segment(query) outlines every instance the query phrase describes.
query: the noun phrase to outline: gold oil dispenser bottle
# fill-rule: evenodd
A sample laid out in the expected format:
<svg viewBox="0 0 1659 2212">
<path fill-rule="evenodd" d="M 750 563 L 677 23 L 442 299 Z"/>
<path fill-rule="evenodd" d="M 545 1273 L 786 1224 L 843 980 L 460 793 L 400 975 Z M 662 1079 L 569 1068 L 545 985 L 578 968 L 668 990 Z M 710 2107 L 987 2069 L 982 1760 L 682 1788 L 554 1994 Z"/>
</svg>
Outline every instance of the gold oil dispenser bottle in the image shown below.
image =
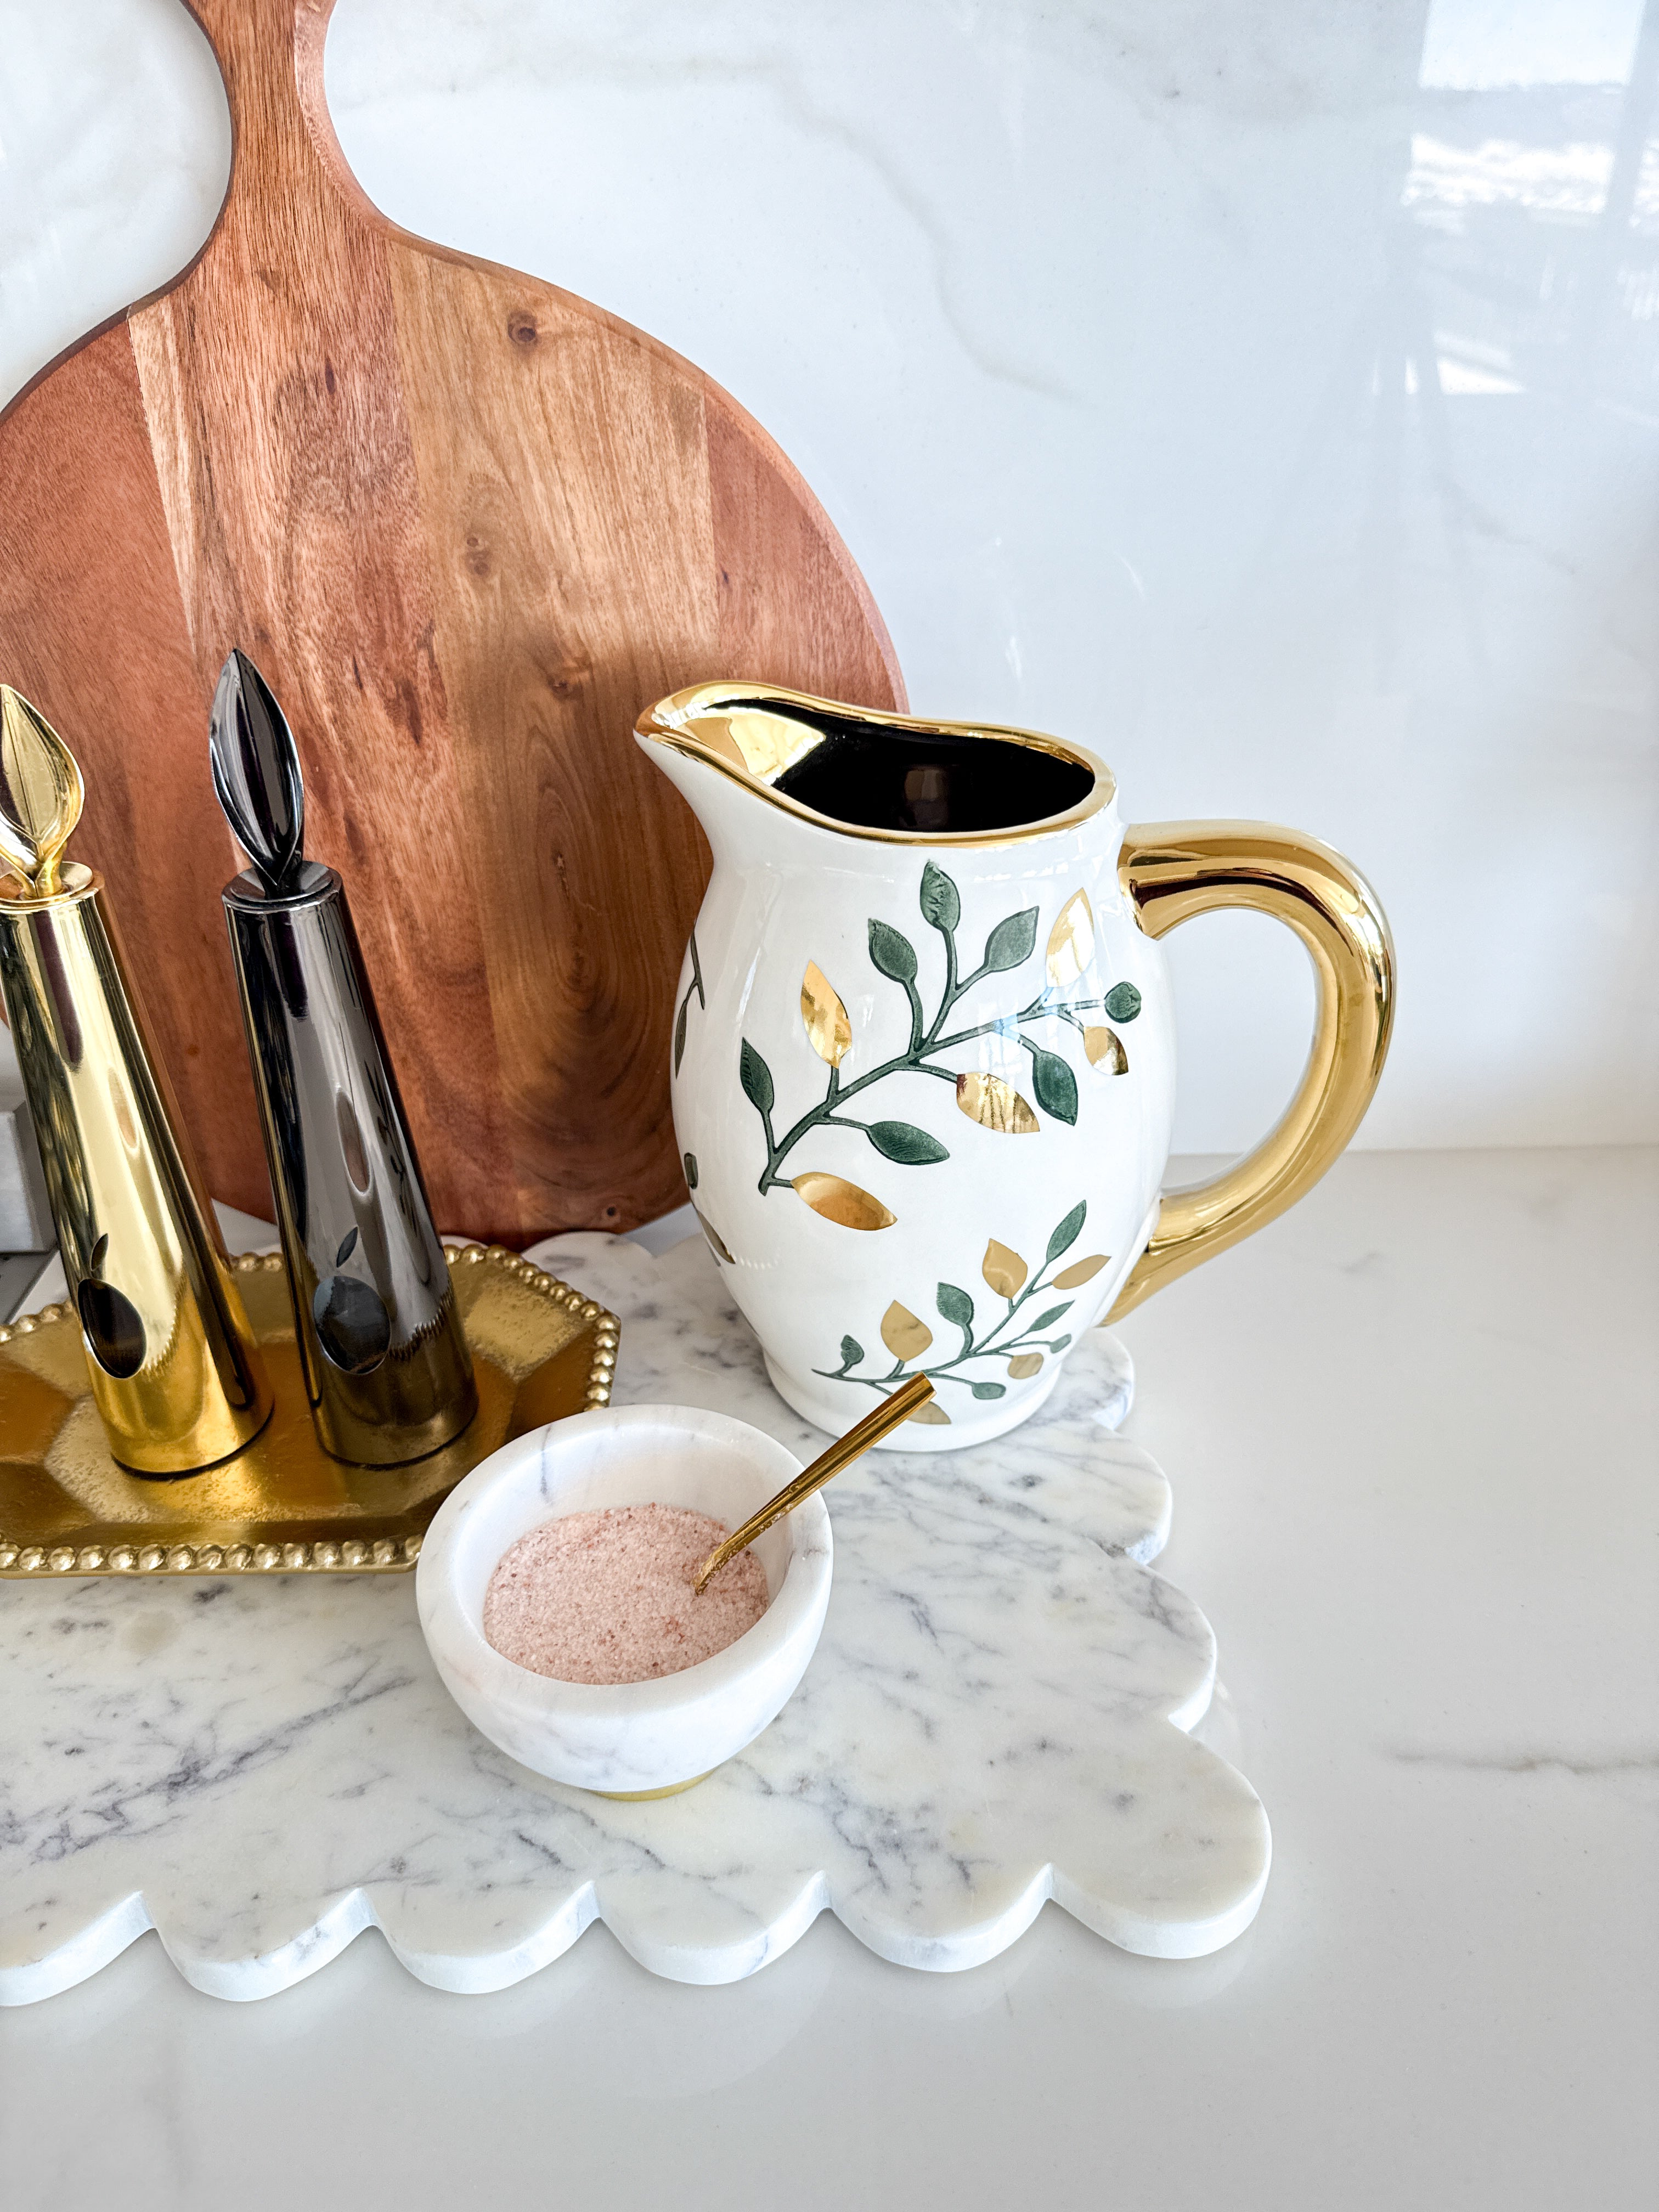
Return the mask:
<svg viewBox="0 0 1659 2212">
<path fill-rule="evenodd" d="M 317 1435 L 325 1452 L 347 1462 L 398 1466 L 441 1448 L 463 1431 L 477 1408 L 473 1370 L 441 1242 L 435 1232 L 342 882 L 337 871 L 304 858 L 304 791 L 298 752 L 285 715 L 257 666 L 237 649 L 222 669 L 211 711 L 209 751 L 216 792 L 234 835 L 253 864 L 223 890 L 301 1361 Z"/>
<path fill-rule="evenodd" d="M 260 1431 L 270 1413 L 271 1397 L 243 1305 L 119 947 L 99 874 L 62 856 L 82 812 L 84 788 L 76 763 L 49 723 L 14 690 L 0 684 L 0 985 L 40 1146 L 70 1297 L 80 1316 L 94 1398 L 116 1462 L 133 1473 L 155 1478 L 185 1475 L 229 1458 Z"/>
</svg>

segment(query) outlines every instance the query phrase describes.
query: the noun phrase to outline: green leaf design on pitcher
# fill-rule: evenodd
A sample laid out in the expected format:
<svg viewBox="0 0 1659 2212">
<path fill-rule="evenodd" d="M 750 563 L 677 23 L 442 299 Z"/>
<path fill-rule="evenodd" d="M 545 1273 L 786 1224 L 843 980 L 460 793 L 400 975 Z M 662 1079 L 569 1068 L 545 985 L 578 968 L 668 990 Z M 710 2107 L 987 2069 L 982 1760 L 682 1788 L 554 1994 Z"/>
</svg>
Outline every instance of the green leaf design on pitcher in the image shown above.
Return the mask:
<svg viewBox="0 0 1659 2212">
<path fill-rule="evenodd" d="M 924 865 L 920 902 L 922 916 L 935 928 L 952 934 L 959 924 L 961 910 L 959 891 L 951 878 L 930 860 Z"/>
<path fill-rule="evenodd" d="M 938 1139 L 917 1126 L 896 1121 L 887 1121 L 869 1125 L 866 1133 L 872 1146 L 886 1158 L 903 1164 L 934 1164 L 949 1158 L 948 1149 Z"/>
<path fill-rule="evenodd" d="M 1068 1063 L 1057 1054 L 1032 1045 L 1032 1082 L 1038 1106 L 1069 1125 L 1077 1122 L 1079 1099 L 1076 1078 Z"/>
<path fill-rule="evenodd" d="M 763 1058 L 746 1039 L 741 1042 L 740 1061 L 740 1081 L 744 1093 L 763 1115 L 769 1115 L 775 1103 L 775 1086 L 770 1069 Z"/>
<path fill-rule="evenodd" d="M 679 1073 L 686 1044 L 690 1001 L 694 990 L 702 1010 L 707 1011 L 707 1000 L 701 969 L 700 957 L 694 929 L 690 935 L 688 951 L 692 967 L 692 977 L 679 1004 L 674 1027 L 672 1060 L 672 1071 L 676 1077 Z"/>
<path fill-rule="evenodd" d="M 821 1167 L 786 1174 L 785 1164 L 804 1139 L 822 1128 L 860 1130 L 881 1156 L 904 1167 L 935 1164 L 951 1157 L 946 1143 L 917 1121 L 885 1117 L 867 1121 L 848 1109 L 862 1092 L 896 1076 L 914 1075 L 949 1084 L 964 1118 L 993 1139 L 1042 1133 L 1036 1109 L 1057 1123 L 1076 1126 L 1081 1099 L 1077 1073 L 1066 1055 L 1028 1032 L 1034 1024 L 1063 1022 L 1078 1033 L 1088 1066 L 1116 1077 L 1127 1072 L 1127 1060 L 1109 1031 L 1081 1018 L 1107 1009 L 1125 1023 L 1139 1012 L 1141 995 L 1133 984 L 1118 983 L 1103 995 L 1079 997 L 1099 960 L 1086 892 L 1073 891 L 1054 926 L 1043 979 L 1029 1003 L 953 1030 L 947 1025 L 954 1008 L 989 978 L 1024 966 L 1036 951 L 1039 908 L 1034 905 L 1006 915 L 988 932 L 981 966 L 963 975 L 956 937 L 963 918 L 960 890 L 948 871 L 929 859 L 922 868 L 917 903 L 923 920 L 942 939 L 945 974 L 931 1019 L 917 985 L 921 961 L 914 941 L 884 916 L 867 917 L 867 947 L 872 968 L 904 993 L 910 1031 L 905 1048 L 860 1073 L 844 1003 L 816 962 L 809 962 L 799 990 L 808 1041 L 828 1070 L 822 1097 L 781 1132 L 773 1128 L 777 1091 L 771 1067 L 746 1038 L 741 1042 L 741 1089 L 761 1118 L 767 1156 L 757 1186 L 762 1194 L 790 1188 L 807 1200 L 835 1178 Z M 945 1055 L 994 1034 L 1030 1055 L 1035 1109 L 1006 1076 L 988 1066 L 952 1067 Z M 860 1194 L 864 1202 L 854 1222 L 845 1207 L 816 1205 L 822 1218 L 865 1230 L 890 1226 L 897 1217 L 877 1194 Z M 676 1067 L 681 1053 L 689 989 L 676 1035 Z"/>
<path fill-rule="evenodd" d="M 1021 966 L 1030 956 L 1035 945 L 1038 910 L 1035 906 L 1005 919 L 994 928 L 987 940 L 983 965 L 985 972 L 1002 972 Z"/>
<path fill-rule="evenodd" d="M 1065 1252 L 1078 1237 L 1086 1217 L 1086 1201 L 1082 1201 L 1065 1217 L 1051 1235 L 1047 1249 L 1046 1262 L 1050 1265 Z"/>
<path fill-rule="evenodd" d="M 880 920 L 872 919 L 868 924 L 868 940 L 871 960 L 880 973 L 892 980 L 906 982 L 914 981 L 917 972 L 917 955 L 913 944 L 898 931 Z"/>
<path fill-rule="evenodd" d="M 980 1274 L 1000 1303 L 1001 1311 L 981 1326 L 974 1297 L 958 1285 L 939 1281 L 934 1302 L 941 1318 L 962 1332 L 962 1347 L 951 1357 L 927 1358 L 938 1348 L 930 1329 L 896 1298 L 886 1307 L 879 1334 L 895 1364 L 884 1373 L 860 1374 L 866 1355 L 859 1340 L 848 1333 L 842 1337 L 840 1367 L 813 1371 L 827 1378 L 870 1388 L 884 1396 L 915 1373 L 926 1372 L 936 1383 L 962 1384 L 978 1401 L 991 1401 L 1006 1395 L 1006 1383 L 959 1370 L 992 1358 L 1004 1363 L 1010 1379 L 1030 1382 L 1073 1343 L 1071 1333 L 1049 1338 L 1045 1333 L 1071 1311 L 1074 1299 L 1044 1306 L 1035 1320 L 1027 1318 L 1031 1302 L 1071 1282 L 1090 1281 L 1109 1264 L 1109 1255 L 1099 1252 L 1073 1262 L 1057 1277 L 1049 1271 L 1077 1242 L 1087 1218 L 1087 1201 L 1080 1201 L 1057 1224 L 1049 1237 L 1044 1266 L 1032 1276 L 1019 1253 L 994 1237 L 987 1242 Z"/>
</svg>

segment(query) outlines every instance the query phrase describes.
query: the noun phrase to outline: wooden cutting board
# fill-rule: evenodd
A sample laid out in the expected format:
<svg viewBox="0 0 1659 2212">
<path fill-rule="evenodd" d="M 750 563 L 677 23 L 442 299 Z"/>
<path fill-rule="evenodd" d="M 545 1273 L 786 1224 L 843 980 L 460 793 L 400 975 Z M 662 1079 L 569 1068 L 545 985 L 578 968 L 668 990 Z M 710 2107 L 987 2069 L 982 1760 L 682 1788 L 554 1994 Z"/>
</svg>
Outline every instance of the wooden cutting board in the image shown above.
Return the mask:
<svg viewBox="0 0 1659 2212">
<path fill-rule="evenodd" d="M 333 0 L 190 0 L 225 76 L 236 143 L 225 206 L 194 265 L 54 362 L 0 416 L 0 673 L 45 710 L 82 762 L 88 799 L 76 854 L 102 870 L 213 1194 L 258 1214 L 270 1210 L 218 892 L 238 862 L 208 781 L 207 708 L 218 669 L 233 642 L 254 656 L 285 705 L 306 761 L 308 851 L 343 872 L 439 1224 L 519 1244 L 562 1227 L 629 1227 L 684 1200 L 666 1089 L 673 982 L 707 876 L 708 850 L 687 809 L 630 741 L 635 714 L 667 691 L 710 677 L 757 678 L 883 708 L 905 705 L 901 675 L 872 596 L 824 514 L 779 448 L 715 384 L 654 340 L 553 286 L 416 240 L 378 214 L 349 173 L 325 112 L 322 47 Z"/>
</svg>

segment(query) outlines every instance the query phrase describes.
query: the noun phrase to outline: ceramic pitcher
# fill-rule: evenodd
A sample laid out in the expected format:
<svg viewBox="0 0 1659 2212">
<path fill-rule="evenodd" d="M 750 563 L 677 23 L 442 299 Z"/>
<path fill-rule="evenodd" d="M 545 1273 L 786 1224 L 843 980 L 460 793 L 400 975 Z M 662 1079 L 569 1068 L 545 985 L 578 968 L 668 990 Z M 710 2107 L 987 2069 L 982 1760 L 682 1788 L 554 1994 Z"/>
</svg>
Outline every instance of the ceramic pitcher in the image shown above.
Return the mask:
<svg viewBox="0 0 1659 2212">
<path fill-rule="evenodd" d="M 1111 771 L 1084 746 L 1012 727 L 922 722 L 749 683 L 682 690 L 641 718 L 638 738 L 694 808 L 713 848 L 714 872 L 682 967 L 672 1046 L 673 1120 L 693 1202 L 732 1296 L 757 1333 L 776 1389 L 811 1422 L 836 1433 L 918 1369 L 933 1377 L 936 1396 L 890 1442 L 898 1448 L 948 1449 L 998 1436 L 1036 1412 L 1082 1332 L 1261 1226 L 1306 1191 L 1344 1147 L 1373 1095 L 1394 1012 L 1392 944 L 1374 894 L 1345 860 L 1314 839 L 1269 825 L 1228 822 L 1121 826 Z M 1175 1103 L 1174 1019 L 1160 937 L 1191 915 L 1237 905 L 1268 913 L 1293 928 L 1311 954 L 1319 992 L 1311 1056 L 1291 1107 L 1261 1146 L 1221 1176 L 1192 1189 L 1163 1191 Z"/>
</svg>

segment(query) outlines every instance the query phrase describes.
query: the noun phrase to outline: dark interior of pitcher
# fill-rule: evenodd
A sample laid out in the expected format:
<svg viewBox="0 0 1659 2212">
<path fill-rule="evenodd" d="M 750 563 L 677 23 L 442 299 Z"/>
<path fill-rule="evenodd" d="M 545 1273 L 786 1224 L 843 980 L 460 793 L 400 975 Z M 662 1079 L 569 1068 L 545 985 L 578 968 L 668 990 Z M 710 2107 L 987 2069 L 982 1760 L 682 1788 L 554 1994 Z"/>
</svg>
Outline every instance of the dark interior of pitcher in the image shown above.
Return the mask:
<svg viewBox="0 0 1659 2212">
<path fill-rule="evenodd" d="M 1041 747 L 1000 738 L 902 728 L 782 702 L 775 698 L 723 701 L 727 713 L 749 708 L 816 730 L 822 740 L 766 780 L 772 789 L 826 817 L 860 828 L 947 835 L 1010 830 L 1064 813 L 1087 799 L 1096 780 L 1088 767 Z"/>
</svg>

